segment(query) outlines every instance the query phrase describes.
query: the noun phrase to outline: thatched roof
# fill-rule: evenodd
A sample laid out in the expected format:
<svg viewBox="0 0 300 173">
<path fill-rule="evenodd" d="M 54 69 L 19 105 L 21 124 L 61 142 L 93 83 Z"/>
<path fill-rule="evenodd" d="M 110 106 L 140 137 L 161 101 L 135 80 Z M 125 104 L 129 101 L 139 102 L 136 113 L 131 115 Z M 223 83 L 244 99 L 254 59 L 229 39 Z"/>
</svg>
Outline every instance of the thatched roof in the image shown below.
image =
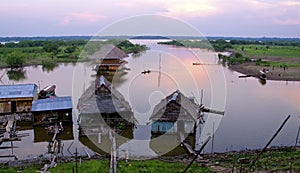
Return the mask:
<svg viewBox="0 0 300 173">
<path fill-rule="evenodd" d="M 170 121 L 174 122 L 178 120 L 185 120 L 190 119 L 196 121 L 196 120 L 199 116 L 198 112 L 199 108 L 200 107 L 191 100 L 185 96 L 179 91 L 177 90 L 165 98 L 161 100 L 161 102 L 155 107 L 152 115 L 149 120 Z"/>
<path fill-rule="evenodd" d="M 78 107 L 79 112 L 85 114 L 104 113 L 108 114 L 115 113 L 128 112 L 132 112 L 129 104 L 125 99 L 121 93 L 112 87 L 112 85 L 107 79 L 102 76 L 101 77 L 95 80 L 87 90 L 83 93 L 78 102 L 77 109 Z"/>
<path fill-rule="evenodd" d="M 123 51 L 114 45 L 112 44 L 108 44 L 106 45 L 105 45 L 98 51 L 93 54 L 93 55 L 89 58 L 94 60 L 111 59 L 122 59 L 126 57 L 128 57 L 128 55 Z"/>
</svg>

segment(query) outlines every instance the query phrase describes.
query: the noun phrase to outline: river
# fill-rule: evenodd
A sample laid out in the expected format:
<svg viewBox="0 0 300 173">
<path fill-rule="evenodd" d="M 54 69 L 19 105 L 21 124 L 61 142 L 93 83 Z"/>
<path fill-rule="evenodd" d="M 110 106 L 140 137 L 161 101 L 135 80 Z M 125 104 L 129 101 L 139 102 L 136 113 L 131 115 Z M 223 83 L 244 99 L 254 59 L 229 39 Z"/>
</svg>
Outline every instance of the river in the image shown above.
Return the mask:
<svg viewBox="0 0 300 173">
<path fill-rule="evenodd" d="M 294 145 L 300 121 L 300 86 L 300 82 L 268 81 L 264 85 L 257 78 L 238 78 L 241 74 L 233 71 L 218 63 L 217 54 L 205 50 L 180 48 L 169 46 L 157 45 L 155 40 L 132 40 L 133 42 L 146 44 L 150 49 L 140 54 L 126 58 L 126 67 L 131 69 L 120 79 L 114 79 L 113 84 L 122 93 L 133 109 L 135 117 L 139 123 L 134 133 L 134 139 L 128 142 L 132 149 L 134 145 L 147 147 L 146 141 L 151 139 L 149 119 L 154 108 L 163 98 L 178 89 L 188 97 L 193 98 L 200 104 L 201 90 L 204 90 L 203 102 L 205 106 L 225 112 L 224 116 L 205 114 L 206 123 L 208 128 L 204 127 L 203 136 L 207 135 L 212 128 L 216 132 L 214 136 L 213 151 L 218 152 L 262 148 L 276 131 L 286 116 L 291 115 L 290 119 L 284 128 L 271 144 L 273 146 L 290 146 Z M 68 63 L 59 65 L 51 71 L 43 71 L 41 66 L 24 67 L 24 76 L 19 80 L 10 80 L 6 74 L 9 69 L 1 69 L 0 74 L 4 76 L 0 79 L 3 84 L 35 83 L 41 88 L 51 84 L 57 84 L 56 95 L 61 96 L 72 96 L 73 104 L 73 120 L 74 124 L 72 129 L 73 139 L 64 141 L 64 148 L 68 148 L 73 153 L 77 147 L 80 154 L 85 155 L 84 148 L 88 148 L 78 140 L 78 126 L 76 121 L 78 114 L 76 110 L 77 100 L 93 79 L 93 67 L 87 63 Z M 12 152 L 22 159 L 47 153 L 47 142 L 36 140 L 34 129 L 20 131 L 20 133 L 29 133 L 29 137 L 25 137 L 20 141 L 14 142 L 14 146 L 19 146 Z M 211 152 L 213 143 L 209 142 L 204 152 Z M 0 154 L 11 154 L 12 150 L 1 150 Z M 145 70 L 151 70 L 151 73 L 143 75 L 140 73 Z M 207 65 L 192 65 L 195 61 Z M 132 152 L 146 152 L 143 148 Z M 66 150 L 64 155 L 71 155 Z M 92 149 L 87 151 L 92 153 Z"/>
</svg>

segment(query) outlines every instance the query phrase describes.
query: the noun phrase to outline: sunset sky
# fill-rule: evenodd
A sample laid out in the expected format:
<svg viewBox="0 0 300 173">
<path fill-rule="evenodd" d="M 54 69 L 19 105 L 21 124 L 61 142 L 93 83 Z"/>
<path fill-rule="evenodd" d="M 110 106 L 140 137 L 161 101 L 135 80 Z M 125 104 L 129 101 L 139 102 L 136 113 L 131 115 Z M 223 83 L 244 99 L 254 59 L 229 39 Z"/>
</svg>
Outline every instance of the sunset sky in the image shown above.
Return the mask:
<svg viewBox="0 0 300 173">
<path fill-rule="evenodd" d="M 0 0 L 0 23 L 0 36 L 49 36 L 72 35 L 93 35 L 104 27 L 117 22 L 123 19 L 140 15 L 150 14 L 161 15 L 181 20 L 195 27 L 206 36 L 223 36 L 278 37 L 300 37 L 300 1 L 294 0 L 164 0 L 128 0 L 124 1 L 118 0 L 112 0 L 108 1 L 104 0 L 29 0 Z"/>
</svg>

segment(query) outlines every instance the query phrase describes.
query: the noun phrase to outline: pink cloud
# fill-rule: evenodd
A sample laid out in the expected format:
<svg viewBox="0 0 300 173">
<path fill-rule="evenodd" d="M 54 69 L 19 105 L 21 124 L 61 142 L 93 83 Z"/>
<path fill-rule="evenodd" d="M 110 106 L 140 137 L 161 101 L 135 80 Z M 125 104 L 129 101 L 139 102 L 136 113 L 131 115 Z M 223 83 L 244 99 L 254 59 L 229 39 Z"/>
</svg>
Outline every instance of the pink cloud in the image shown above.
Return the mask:
<svg viewBox="0 0 300 173">
<path fill-rule="evenodd" d="M 282 5 L 287 6 L 295 6 L 300 5 L 300 2 L 298 1 L 285 1 L 281 3 Z"/>
<path fill-rule="evenodd" d="M 207 0 L 200 1 L 196 0 L 187 1 L 181 0 L 177 0 L 173 1 L 168 1 L 164 4 L 166 11 L 167 12 L 161 12 L 160 14 L 173 17 L 181 17 L 179 18 L 186 17 L 188 18 L 193 17 L 191 18 L 198 17 L 204 17 L 219 14 L 223 11 L 222 10 L 217 4 L 217 3 Z"/>
<path fill-rule="evenodd" d="M 281 20 L 278 19 L 274 20 L 275 25 L 276 24 L 283 25 L 300 25 L 300 19 L 291 19 Z"/>
<path fill-rule="evenodd" d="M 106 18 L 106 17 L 102 15 L 98 15 L 90 13 L 71 13 L 67 15 L 62 19 L 61 24 L 66 25 L 67 25 L 72 22 L 78 22 L 93 23 L 107 19 Z"/>
</svg>

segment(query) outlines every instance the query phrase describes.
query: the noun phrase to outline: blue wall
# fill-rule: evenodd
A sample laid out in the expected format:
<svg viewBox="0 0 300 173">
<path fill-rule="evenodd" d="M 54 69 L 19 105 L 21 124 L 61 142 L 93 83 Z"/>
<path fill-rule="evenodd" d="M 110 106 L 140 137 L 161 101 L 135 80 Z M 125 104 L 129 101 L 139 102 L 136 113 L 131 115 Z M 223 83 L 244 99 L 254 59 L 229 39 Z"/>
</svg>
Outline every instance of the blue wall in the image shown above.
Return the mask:
<svg viewBox="0 0 300 173">
<path fill-rule="evenodd" d="M 161 132 L 177 132 L 177 126 L 176 122 L 161 122 L 157 121 L 153 123 L 152 123 L 151 127 L 151 131 L 154 132 L 158 132 L 158 130 Z M 173 129 L 173 127 L 175 123 L 175 127 Z"/>
</svg>

